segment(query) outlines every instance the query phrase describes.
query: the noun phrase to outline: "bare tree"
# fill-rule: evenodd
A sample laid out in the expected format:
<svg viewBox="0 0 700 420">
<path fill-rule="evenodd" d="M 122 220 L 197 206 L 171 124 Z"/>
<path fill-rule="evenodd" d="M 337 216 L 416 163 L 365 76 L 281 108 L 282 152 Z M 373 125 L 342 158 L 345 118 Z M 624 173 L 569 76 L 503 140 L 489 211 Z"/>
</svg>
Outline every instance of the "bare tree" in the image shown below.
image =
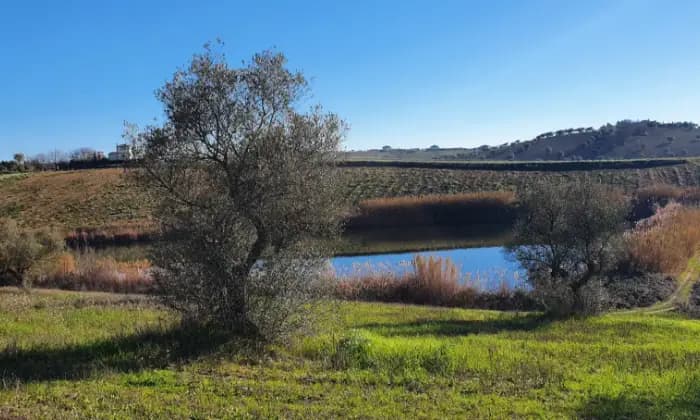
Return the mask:
<svg viewBox="0 0 700 420">
<path fill-rule="evenodd" d="M 88 147 L 82 147 L 73 151 L 70 155 L 70 160 L 79 161 L 83 161 L 96 160 L 97 153 L 95 149 Z"/>
<path fill-rule="evenodd" d="M 71 159 L 68 153 L 57 149 L 54 149 L 51 153 L 52 163 L 57 164 L 61 162 L 67 162 Z"/>
<path fill-rule="evenodd" d="M 34 163 L 44 165 L 51 164 L 55 165 L 61 162 L 65 162 L 69 160 L 68 154 L 62 151 L 57 149 L 53 149 L 47 153 L 40 153 L 33 156 L 29 160 Z"/>
<path fill-rule="evenodd" d="M 154 262 L 160 269 L 156 275 L 164 301 L 191 319 L 248 334 L 271 338 L 281 333 L 293 322 L 303 319 L 298 310 L 316 296 L 327 251 L 321 239 L 332 238 L 339 232 L 339 211 L 342 201 L 337 188 L 337 171 L 334 164 L 346 126 L 336 115 L 323 113 L 320 107 L 314 107 L 304 114 L 299 109 L 308 89 L 303 74 L 288 71 L 283 54 L 268 52 L 257 54 L 242 68 L 230 68 L 223 55 L 215 54 L 207 47 L 203 54 L 194 56 L 188 68 L 177 72 L 156 94 L 164 106 L 166 121 L 162 126 L 148 128 L 135 137 L 136 153 L 142 157 L 143 169 L 137 175 L 158 202 L 156 215 L 170 239 L 154 251 Z"/>
<path fill-rule="evenodd" d="M 44 153 L 38 153 L 31 158 L 30 161 L 36 164 L 45 164 L 49 162 L 49 160 L 48 156 Z"/>
<path fill-rule="evenodd" d="M 23 166 L 25 162 L 25 155 L 22 153 L 16 153 L 13 155 L 13 159 L 18 166 Z"/>
<path fill-rule="evenodd" d="M 584 311 L 585 297 L 580 293 L 591 280 L 613 267 L 616 261 L 619 234 L 623 227 L 628 208 L 628 202 L 624 196 L 611 188 L 595 182 L 588 177 L 570 183 L 556 184 L 546 181 L 536 182 L 518 193 L 522 213 L 516 225 L 514 243 L 510 251 L 528 272 L 528 280 L 542 299 L 542 303 L 552 311 Z"/>
</svg>

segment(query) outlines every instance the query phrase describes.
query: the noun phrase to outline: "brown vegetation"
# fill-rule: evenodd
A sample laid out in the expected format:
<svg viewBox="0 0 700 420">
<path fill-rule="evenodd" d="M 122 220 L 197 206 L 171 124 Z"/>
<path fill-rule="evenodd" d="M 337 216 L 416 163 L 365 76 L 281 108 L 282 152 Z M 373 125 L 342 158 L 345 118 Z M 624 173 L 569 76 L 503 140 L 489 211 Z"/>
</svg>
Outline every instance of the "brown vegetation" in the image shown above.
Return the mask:
<svg viewBox="0 0 700 420">
<path fill-rule="evenodd" d="M 147 223 L 150 217 L 151 206 L 145 195 L 131 182 L 122 169 L 110 169 L 32 173 L 28 176 L 16 177 L 9 180 L 0 180 L 0 217 L 8 217 L 16 219 L 21 225 L 34 228 L 48 226 L 69 230 L 84 226 L 95 228 L 106 226 L 120 226 Z"/>
<path fill-rule="evenodd" d="M 65 253 L 60 255 L 48 264 L 44 265 L 34 273 L 33 285 L 37 287 L 87 291 L 99 291 L 119 293 L 149 293 L 154 291 L 154 283 L 150 273 L 151 266 L 149 260 L 141 260 L 125 262 L 119 262 L 109 257 L 96 257 L 91 251 L 76 255 Z"/>
<path fill-rule="evenodd" d="M 678 274 L 687 266 L 688 261 L 696 252 L 700 243 L 700 209 L 682 206 L 676 203 L 672 203 L 659 209 L 655 215 L 638 223 L 634 229 L 626 234 L 625 238 L 631 264 L 642 271 Z"/>
<path fill-rule="evenodd" d="M 635 191 L 632 210 L 632 220 L 639 220 L 652 216 L 657 209 L 666 205 L 672 201 L 686 205 L 695 205 L 700 204 L 700 188 L 696 187 L 681 187 L 676 185 L 662 184 L 654 184 Z"/>
<path fill-rule="evenodd" d="M 24 285 L 27 279 L 26 275 L 31 268 L 63 249 L 63 244 L 60 236 L 56 231 L 49 229 L 29 229 L 20 227 L 15 220 L 0 218 L 0 285 Z"/>
<path fill-rule="evenodd" d="M 700 201 L 700 188 L 696 187 L 683 187 L 665 184 L 656 184 L 638 190 L 635 195 L 638 201 L 648 201 L 657 202 L 666 201 L 691 202 Z"/>
<path fill-rule="evenodd" d="M 664 184 L 655 184 L 635 191 L 632 214 L 633 220 L 637 220 L 649 217 L 653 215 L 657 208 L 662 207 L 673 201 L 687 205 L 695 205 L 700 203 L 700 188 L 696 187 L 682 187 L 674 185 Z"/>
<path fill-rule="evenodd" d="M 65 238 L 66 244 L 72 248 L 80 248 L 111 245 L 125 245 L 153 240 L 158 234 L 157 227 L 153 224 L 149 222 L 136 222 L 120 225 L 113 225 L 96 228 L 90 227 L 81 227 L 73 230 L 68 233 Z"/>
<path fill-rule="evenodd" d="M 439 225 L 478 224 L 509 224 L 514 220 L 515 212 L 515 195 L 511 192 L 478 192 L 447 195 L 411 196 L 387 198 L 378 198 L 361 201 L 358 206 L 358 214 L 349 218 L 347 227 L 354 228 L 367 228 L 371 227 Z"/>
</svg>

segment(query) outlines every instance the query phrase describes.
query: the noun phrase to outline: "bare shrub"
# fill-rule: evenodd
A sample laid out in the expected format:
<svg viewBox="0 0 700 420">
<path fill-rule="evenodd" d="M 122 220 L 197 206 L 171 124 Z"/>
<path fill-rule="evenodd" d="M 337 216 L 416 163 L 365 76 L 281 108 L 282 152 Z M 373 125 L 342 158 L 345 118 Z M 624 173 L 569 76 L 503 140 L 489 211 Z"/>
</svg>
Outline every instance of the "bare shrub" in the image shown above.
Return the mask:
<svg viewBox="0 0 700 420">
<path fill-rule="evenodd" d="M 207 49 L 203 54 L 195 55 L 187 69 L 179 71 L 157 94 L 165 109 L 166 123 L 134 134 L 135 145 L 144 165 L 135 174 L 157 204 L 154 213 L 168 239 L 156 246 L 152 256 L 154 275 L 163 301 L 194 322 L 265 339 L 274 339 L 306 318 L 298 312 L 317 300 L 316 284 L 329 251 L 320 239 L 334 238 L 338 232 L 343 199 L 338 192 L 338 176 L 335 161 L 346 125 L 336 116 L 313 106 L 306 114 L 299 111 L 309 87 L 302 74 L 288 71 L 284 55 L 268 52 L 257 54 L 244 68 L 230 68 L 223 57 Z"/>
<path fill-rule="evenodd" d="M 559 316 L 563 316 L 571 314 L 576 303 L 576 297 L 572 288 L 567 280 L 559 277 L 543 276 L 536 276 L 528 280 L 532 287 L 532 294 L 536 301 L 540 303 L 548 313 Z M 582 307 L 582 311 L 586 310 Z"/>
<path fill-rule="evenodd" d="M 614 274 L 608 278 L 605 287 L 610 300 L 610 306 L 614 308 L 620 308 L 647 307 L 664 300 L 671 296 L 673 292 L 677 290 L 677 282 L 670 276 L 658 273 L 645 273 L 639 272 L 623 273 Z"/>
<path fill-rule="evenodd" d="M 603 276 L 596 276 L 587 282 L 578 292 L 578 297 L 580 301 L 581 313 L 585 315 L 593 315 L 601 313 L 611 308 L 612 304 L 610 295 L 607 288 L 606 289 L 607 279 Z"/>
<path fill-rule="evenodd" d="M 696 281 L 693 285 L 687 302 L 681 309 L 688 315 L 696 318 L 700 318 L 700 281 Z"/>
<path fill-rule="evenodd" d="M 12 219 L 0 219 L 0 285 L 22 285 L 29 286 L 28 279 L 26 275 L 33 266 L 63 248 L 63 241 L 58 232 L 48 229 L 31 230 L 22 228 Z"/>
</svg>

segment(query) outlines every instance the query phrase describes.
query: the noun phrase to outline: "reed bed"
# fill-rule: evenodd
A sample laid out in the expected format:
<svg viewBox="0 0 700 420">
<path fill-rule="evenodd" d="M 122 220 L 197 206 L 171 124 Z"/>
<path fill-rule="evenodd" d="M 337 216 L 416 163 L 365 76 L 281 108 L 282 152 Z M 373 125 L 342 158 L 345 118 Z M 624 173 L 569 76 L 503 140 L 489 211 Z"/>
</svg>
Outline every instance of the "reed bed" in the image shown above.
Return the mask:
<svg viewBox="0 0 700 420">
<path fill-rule="evenodd" d="M 700 188 L 696 187 L 682 187 L 666 184 L 657 184 L 642 188 L 635 192 L 632 214 L 633 220 L 640 220 L 652 216 L 658 208 L 663 207 L 672 202 L 676 202 L 686 205 L 695 205 L 700 204 Z"/>
<path fill-rule="evenodd" d="M 696 187 L 681 187 L 673 185 L 663 184 L 658 184 L 643 188 L 638 190 L 635 195 L 639 201 L 651 201 L 658 202 L 662 201 L 669 202 L 667 201 L 688 202 L 696 202 L 700 201 L 700 188 Z"/>
<path fill-rule="evenodd" d="M 97 228 L 85 227 L 77 228 L 69 232 L 65 237 L 66 243 L 69 247 L 74 249 L 98 246 L 114 246 L 127 245 L 142 242 L 149 242 L 156 238 L 159 233 L 153 223 L 146 222 L 141 223 L 133 223 L 118 225 L 113 225 Z"/>
<path fill-rule="evenodd" d="M 685 207 L 676 202 L 672 202 L 657 211 L 654 215 L 637 223 L 634 229 L 625 235 L 626 248 L 631 262 L 638 268 L 647 272 L 667 273 L 677 275 L 685 269 L 690 258 L 697 252 L 700 245 L 700 208 Z"/>
<path fill-rule="evenodd" d="M 39 273 L 35 273 L 32 280 L 32 285 L 37 287 L 61 289 L 65 290 L 98 291 L 118 293 L 133 293 L 142 294 L 154 292 L 154 283 L 151 273 L 151 263 L 147 260 L 138 260 L 126 262 L 120 262 L 110 257 L 97 257 L 93 252 L 89 251 L 75 255 L 68 253 L 62 254 L 43 267 Z"/>
<path fill-rule="evenodd" d="M 465 193 L 461 194 L 412 196 L 370 199 L 359 203 L 357 213 L 348 219 L 348 226 L 352 228 L 363 228 L 395 226 L 448 225 L 473 224 L 503 224 L 512 223 L 515 216 L 515 193 L 507 191 Z"/>
</svg>

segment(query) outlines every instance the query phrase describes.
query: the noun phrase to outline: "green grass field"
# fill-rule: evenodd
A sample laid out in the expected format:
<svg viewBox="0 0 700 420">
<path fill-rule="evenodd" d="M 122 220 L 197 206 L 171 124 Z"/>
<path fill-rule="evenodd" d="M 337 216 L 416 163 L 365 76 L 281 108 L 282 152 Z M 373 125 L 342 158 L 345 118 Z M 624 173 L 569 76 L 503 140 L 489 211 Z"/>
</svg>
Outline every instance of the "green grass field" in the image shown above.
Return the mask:
<svg viewBox="0 0 700 420">
<path fill-rule="evenodd" d="M 252 352 L 249 343 L 199 331 L 179 329 L 174 315 L 142 298 L 115 295 L 0 289 L 0 417 L 59 418 L 73 417 L 90 418 L 352 417 L 495 418 L 529 417 L 550 418 L 695 418 L 700 410 L 700 322 L 669 313 L 616 313 L 598 317 L 560 321 L 544 319 L 540 315 L 379 304 L 339 303 L 337 322 L 329 323 L 316 335 L 297 338 L 292 345 Z"/>
</svg>

